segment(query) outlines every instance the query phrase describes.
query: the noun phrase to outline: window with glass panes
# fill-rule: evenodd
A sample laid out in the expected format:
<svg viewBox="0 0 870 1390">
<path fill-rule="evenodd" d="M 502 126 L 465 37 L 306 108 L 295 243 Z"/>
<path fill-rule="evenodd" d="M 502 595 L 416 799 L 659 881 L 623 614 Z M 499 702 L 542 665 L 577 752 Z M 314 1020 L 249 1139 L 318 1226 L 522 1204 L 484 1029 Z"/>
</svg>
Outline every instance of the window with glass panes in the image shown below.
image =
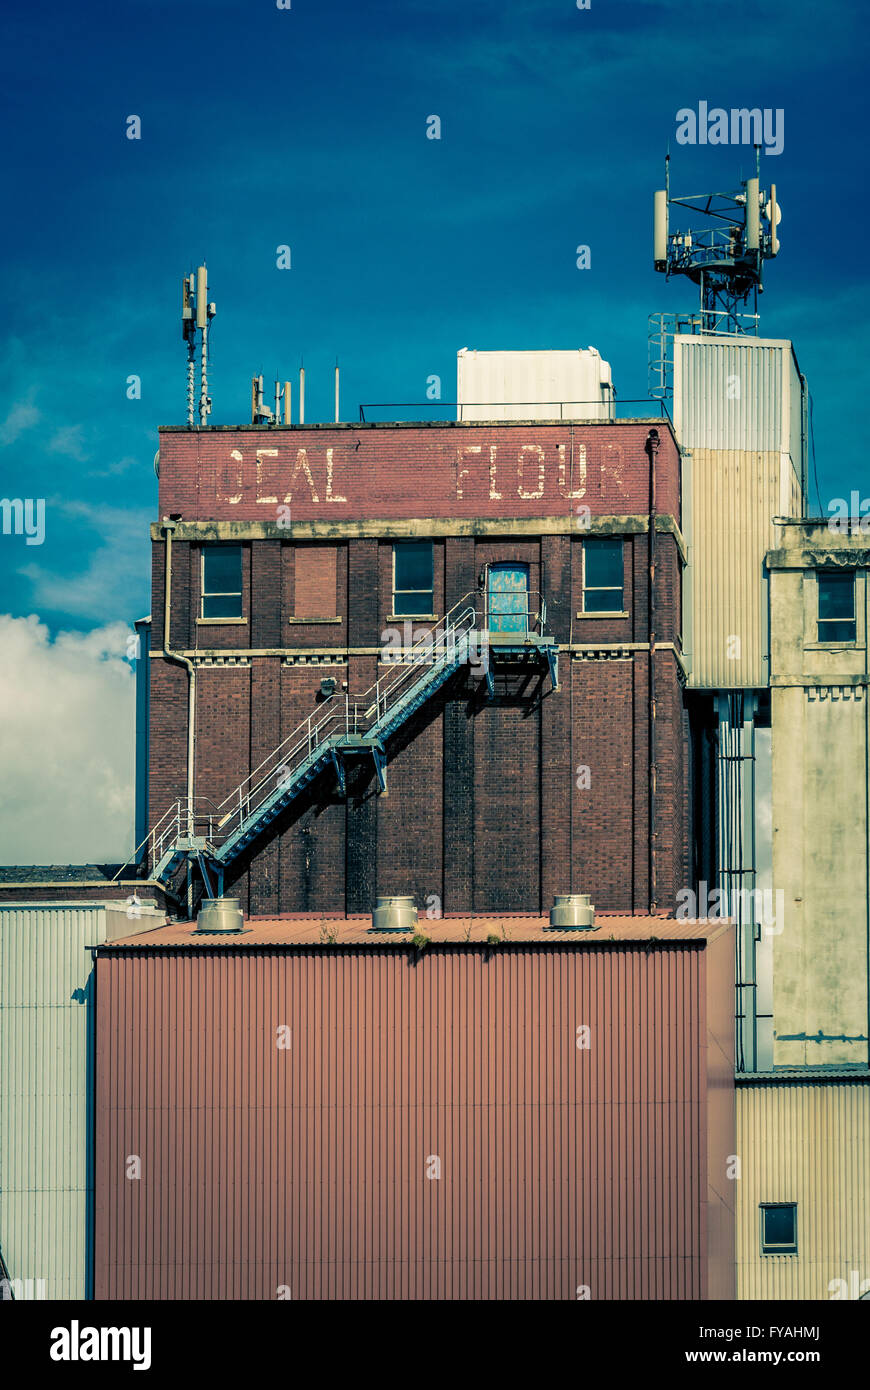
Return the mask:
<svg viewBox="0 0 870 1390">
<path fill-rule="evenodd" d="M 839 572 L 819 571 L 817 575 L 818 589 L 818 642 L 847 642 L 856 640 L 855 583 L 855 571 Z"/>
<path fill-rule="evenodd" d="M 763 1203 L 760 1208 L 761 1216 L 761 1254 L 797 1254 L 797 1205 L 793 1203 Z"/>
<path fill-rule="evenodd" d="M 428 615 L 434 613 L 433 548 L 432 542 L 407 541 L 394 543 L 393 552 L 393 613 L 397 616 L 417 616 Z"/>
<path fill-rule="evenodd" d="M 242 618 L 242 547 L 237 545 L 217 545 L 203 547 L 201 576 L 202 614 L 203 619 Z"/>
<path fill-rule="evenodd" d="M 621 539 L 615 540 L 608 538 L 588 538 L 583 543 L 583 612 L 623 612 L 623 543 Z"/>
</svg>

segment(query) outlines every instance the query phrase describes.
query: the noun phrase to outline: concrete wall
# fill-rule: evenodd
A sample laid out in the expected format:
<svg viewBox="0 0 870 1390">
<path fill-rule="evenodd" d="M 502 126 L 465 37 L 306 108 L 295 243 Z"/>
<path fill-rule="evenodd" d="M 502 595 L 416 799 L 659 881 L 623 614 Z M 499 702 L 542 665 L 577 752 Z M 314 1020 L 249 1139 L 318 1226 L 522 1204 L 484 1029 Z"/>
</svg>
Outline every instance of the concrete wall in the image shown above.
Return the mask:
<svg viewBox="0 0 870 1390">
<path fill-rule="evenodd" d="M 784 924 L 773 943 L 774 1061 L 776 1066 L 868 1064 L 868 686 L 867 667 L 868 537 L 835 534 L 821 524 L 780 527 L 782 545 L 768 556 L 771 577 L 773 830 L 773 883 L 784 896 Z M 817 639 L 817 570 L 856 568 L 857 640 L 853 643 L 820 644 Z"/>
</svg>

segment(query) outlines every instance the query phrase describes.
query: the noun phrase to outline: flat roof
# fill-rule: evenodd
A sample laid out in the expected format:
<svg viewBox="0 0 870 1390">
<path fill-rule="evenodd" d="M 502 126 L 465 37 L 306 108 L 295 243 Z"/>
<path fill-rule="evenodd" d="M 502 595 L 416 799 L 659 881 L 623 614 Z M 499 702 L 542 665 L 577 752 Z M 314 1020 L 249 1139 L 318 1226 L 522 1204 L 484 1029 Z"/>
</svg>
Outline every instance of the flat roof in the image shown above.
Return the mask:
<svg viewBox="0 0 870 1390">
<path fill-rule="evenodd" d="M 33 886 L 67 884 L 92 884 L 113 882 L 127 865 L 123 863 L 91 864 L 39 865 L 0 865 L 0 887 L 11 885 L 19 886 L 28 885 Z"/>
<path fill-rule="evenodd" d="M 158 433 L 200 434 L 249 432 L 254 433 L 304 433 L 308 431 L 351 431 L 397 429 L 474 429 L 492 427 L 546 426 L 567 427 L 580 425 L 584 426 L 609 427 L 630 425 L 645 426 L 666 426 L 672 434 L 673 427 L 668 416 L 659 414 L 639 417 L 618 417 L 611 419 L 590 418 L 514 419 L 494 418 L 489 420 L 423 419 L 407 419 L 367 421 L 336 421 L 286 424 L 242 424 L 197 426 L 179 425 L 159 425 Z"/>
<path fill-rule="evenodd" d="M 727 919 L 677 920 L 662 916 L 627 916 L 621 913 L 597 913 L 594 928 L 587 930 L 551 929 L 548 917 L 509 913 L 467 916 L 446 916 L 434 921 L 420 916 L 416 930 L 433 945 L 487 946 L 487 937 L 497 935 L 503 944 L 554 944 L 578 946 L 706 944 L 731 927 Z M 345 917 L 310 913 L 246 918 L 241 933 L 198 933 L 195 922 L 175 922 L 99 946 L 98 951 L 228 948 L 241 951 L 263 947 L 324 947 L 372 946 L 408 949 L 413 933 L 373 931 L 369 913 Z"/>
</svg>

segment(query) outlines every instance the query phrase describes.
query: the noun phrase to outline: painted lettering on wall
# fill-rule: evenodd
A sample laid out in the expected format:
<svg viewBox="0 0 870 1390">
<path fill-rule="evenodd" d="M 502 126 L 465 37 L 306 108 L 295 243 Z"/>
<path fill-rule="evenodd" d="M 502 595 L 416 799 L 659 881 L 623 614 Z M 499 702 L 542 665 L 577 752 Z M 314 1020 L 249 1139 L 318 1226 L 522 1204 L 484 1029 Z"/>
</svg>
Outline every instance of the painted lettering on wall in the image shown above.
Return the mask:
<svg viewBox="0 0 870 1390">
<path fill-rule="evenodd" d="M 599 451 L 594 474 L 590 477 L 586 443 L 462 444 L 452 456 L 436 450 L 420 474 L 430 485 L 427 499 L 435 508 L 457 502 L 469 504 L 555 501 L 578 502 L 596 489 L 599 479 L 609 492 L 627 496 L 624 450 L 619 443 L 606 443 Z M 354 468 L 355 454 L 329 446 L 288 447 L 278 445 L 232 448 L 215 467 L 216 501 L 235 507 L 241 504 L 267 508 L 273 515 L 276 508 L 308 503 L 321 508 L 364 504 L 377 507 L 379 498 L 389 506 L 403 493 L 407 476 L 406 461 L 400 457 L 358 473 Z"/>
</svg>

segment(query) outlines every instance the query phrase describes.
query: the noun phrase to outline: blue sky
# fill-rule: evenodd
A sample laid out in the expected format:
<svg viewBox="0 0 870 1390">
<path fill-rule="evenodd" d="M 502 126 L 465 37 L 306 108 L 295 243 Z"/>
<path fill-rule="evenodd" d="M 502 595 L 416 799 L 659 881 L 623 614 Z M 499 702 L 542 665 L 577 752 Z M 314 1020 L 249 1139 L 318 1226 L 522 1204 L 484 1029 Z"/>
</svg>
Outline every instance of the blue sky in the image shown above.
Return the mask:
<svg viewBox="0 0 870 1390">
<path fill-rule="evenodd" d="M 334 358 L 341 359 L 344 418 L 354 418 L 359 401 L 421 401 L 431 373 L 454 399 L 456 349 L 595 346 L 610 360 L 620 397 L 645 396 L 647 314 L 694 306 L 691 286 L 655 275 L 651 261 L 651 200 L 669 138 L 675 192 L 732 187 L 753 159 L 746 148 L 674 148 L 675 112 L 698 104 L 784 108 L 785 151 L 762 162 L 763 181 L 776 180 L 783 209 L 781 257 L 768 268 L 761 306 L 764 335 L 792 337 L 813 393 L 821 501 L 868 487 L 862 424 L 868 354 L 864 169 L 868 113 L 863 6 L 838 0 L 736 0 L 724 7 L 656 0 L 593 0 L 588 12 L 567 0 L 302 0 L 280 11 L 273 0 L 149 0 L 74 5 L 51 1 L 5 14 L 1 64 L 6 127 L 0 301 L 0 495 L 46 498 L 46 543 L 26 548 L 22 537 L 0 537 L 0 614 L 37 615 L 52 633 L 130 622 L 149 610 L 148 522 L 156 513 L 156 426 L 185 421 L 185 359 L 179 324 L 179 278 L 204 257 L 218 311 L 212 335 L 213 424 L 247 420 L 250 375 L 294 375 L 305 357 L 308 419 L 330 418 Z M 592 270 L 575 268 L 577 243 L 591 246 Z M 276 269 L 276 247 L 291 245 L 293 270 Z M 429 114 L 442 118 L 442 140 L 425 138 Z M 142 118 L 141 141 L 124 135 L 130 114 Z M 142 377 L 141 400 L 125 398 L 130 374 Z"/>
</svg>

